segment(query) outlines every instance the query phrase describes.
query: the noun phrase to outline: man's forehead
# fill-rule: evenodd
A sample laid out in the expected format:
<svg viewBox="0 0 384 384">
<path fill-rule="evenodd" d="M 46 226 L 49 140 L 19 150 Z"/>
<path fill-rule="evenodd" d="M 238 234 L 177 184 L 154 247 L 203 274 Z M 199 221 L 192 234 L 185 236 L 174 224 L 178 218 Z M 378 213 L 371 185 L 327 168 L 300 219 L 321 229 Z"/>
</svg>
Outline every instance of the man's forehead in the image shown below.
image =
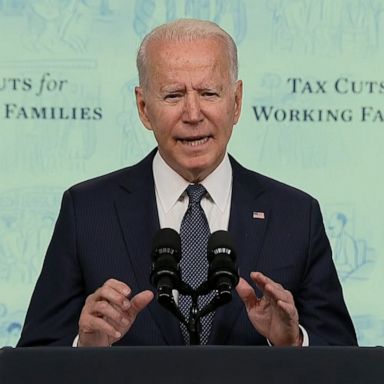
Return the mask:
<svg viewBox="0 0 384 384">
<path fill-rule="evenodd" d="M 204 80 L 197 82 L 190 81 L 186 77 L 185 81 L 172 82 L 161 84 L 159 88 L 161 92 L 168 92 L 185 90 L 191 88 L 198 91 L 207 90 L 222 90 L 224 86 L 221 82 L 216 82 L 212 79 Z"/>
<path fill-rule="evenodd" d="M 209 37 L 205 38 L 200 38 L 189 40 L 184 41 L 174 40 L 154 40 L 149 42 L 147 48 L 147 56 L 155 56 L 150 59 L 152 60 L 161 57 L 173 56 L 177 55 L 181 58 L 186 57 L 191 49 L 208 51 L 213 56 L 220 56 L 224 53 L 226 53 L 226 47 L 224 43 L 219 39 L 214 37 Z"/>
<path fill-rule="evenodd" d="M 166 92 L 190 89 L 201 90 L 213 89 L 220 90 L 224 88 L 224 85 L 229 81 L 229 73 L 228 68 L 222 68 L 218 65 L 204 66 L 192 66 L 188 68 L 180 68 L 178 69 L 159 66 L 150 72 L 149 81 L 162 92 Z"/>
<path fill-rule="evenodd" d="M 226 51 L 220 46 L 213 41 L 197 40 L 190 42 L 165 42 L 161 44 L 152 46 L 148 58 L 149 67 L 156 71 L 165 72 L 169 72 L 170 67 L 181 72 L 187 72 L 192 69 L 197 71 L 216 70 L 228 70 L 230 65 L 229 58 Z"/>
</svg>

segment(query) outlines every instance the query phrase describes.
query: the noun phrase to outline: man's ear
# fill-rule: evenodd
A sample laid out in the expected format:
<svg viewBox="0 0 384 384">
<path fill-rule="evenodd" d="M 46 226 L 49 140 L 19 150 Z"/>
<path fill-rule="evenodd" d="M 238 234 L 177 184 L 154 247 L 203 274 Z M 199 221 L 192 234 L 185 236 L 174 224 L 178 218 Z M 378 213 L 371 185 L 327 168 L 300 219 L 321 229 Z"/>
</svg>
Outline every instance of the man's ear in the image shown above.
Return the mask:
<svg viewBox="0 0 384 384">
<path fill-rule="evenodd" d="M 152 130 L 152 128 L 149 117 L 148 118 L 147 108 L 147 104 L 145 98 L 145 93 L 142 87 L 136 85 L 135 90 L 136 104 L 139 116 L 140 119 L 142 123 L 148 130 Z"/>
<path fill-rule="evenodd" d="M 242 80 L 237 80 L 235 86 L 235 103 L 234 120 L 233 124 L 237 124 L 238 121 L 240 116 L 242 106 L 243 86 Z"/>
</svg>

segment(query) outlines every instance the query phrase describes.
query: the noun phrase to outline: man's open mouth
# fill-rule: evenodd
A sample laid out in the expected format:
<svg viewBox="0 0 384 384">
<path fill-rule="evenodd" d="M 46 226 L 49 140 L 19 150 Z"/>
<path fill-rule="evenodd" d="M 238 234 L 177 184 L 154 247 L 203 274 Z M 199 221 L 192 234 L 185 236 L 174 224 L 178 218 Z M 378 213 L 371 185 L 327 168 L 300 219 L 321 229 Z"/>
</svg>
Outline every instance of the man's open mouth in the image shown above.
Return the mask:
<svg viewBox="0 0 384 384">
<path fill-rule="evenodd" d="M 193 138 L 179 139 L 183 144 L 188 145 L 193 147 L 197 146 L 202 145 L 208 142 L 210 138 L 210 136 L 204 136 L 206 137 Z"/>
</svg>

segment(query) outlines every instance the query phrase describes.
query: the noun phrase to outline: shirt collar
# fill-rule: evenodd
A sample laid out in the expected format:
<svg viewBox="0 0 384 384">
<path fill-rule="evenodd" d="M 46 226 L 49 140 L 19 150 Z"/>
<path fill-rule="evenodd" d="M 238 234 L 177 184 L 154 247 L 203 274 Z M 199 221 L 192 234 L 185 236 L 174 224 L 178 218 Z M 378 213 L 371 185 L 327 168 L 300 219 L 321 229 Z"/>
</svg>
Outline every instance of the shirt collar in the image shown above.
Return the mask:
<svg viewBox="0 0 384 384">
<path fill-rule="evenodd" d="M 157 151 L 153 161 L 153 172 L 156 191 L 163 209 L 167 213 L 176 203 L 182 196 L 185 190 L 190 183 L 177 173 L 168 165 Z M 215 170 L 204 179 L 201 183 L 206 189 L 210 197 L 223 213 L 227 206 L 232 184 L 232 169 L 227 152 L 222 161 Z"/>
</svg>

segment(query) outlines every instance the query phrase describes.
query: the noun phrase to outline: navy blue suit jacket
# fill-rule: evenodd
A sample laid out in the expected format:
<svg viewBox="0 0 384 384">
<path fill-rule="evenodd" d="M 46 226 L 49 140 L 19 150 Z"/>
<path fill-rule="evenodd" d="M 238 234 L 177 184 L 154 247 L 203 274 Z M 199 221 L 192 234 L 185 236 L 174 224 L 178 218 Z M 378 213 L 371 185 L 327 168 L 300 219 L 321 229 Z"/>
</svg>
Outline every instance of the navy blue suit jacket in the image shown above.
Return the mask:
<svg viewBox="0 0 384 384">
<path fill-rule="evenodd" d="M 64 193 L 60 212 L 52 239 L 28 311 L 19 346 L 46 345 L 71 345 L 78 332 L 78 321 L 85 299 L 109 278 L 115 278 L 128 284 L 135 293 L 152 288 L 149 281 L 151 244 L 153 235 L 159 228 L 152 170 L 154 151 L 141 162 L 131 167 L 76 185 Z M 233 173 L 233 186 L 229 230 L 235 239 L 240 275 L 249 280 L 250 271 L 261 271 L 293 293 L 301 322 L 308 332 L 311 345 L 356 345 L 355 333 L 342 296 L 342 292 L 332 259 L 330 246 L 326 236 L 318 203 L 307 194 L 244 168 L 231 158 Z M 116 345 L 175 345 L 184 344 L 177 320 L 154 300 L 138 317 L 133 326 Z M 216 312 L 210 337 L 209 344 L 248 345 L 266 345 L 267 341 L 253 327 L 249 321 L 243 304 L 235 292 L 233 301 Z M 264 212 L 265 218 L 253 218 L 253 212 Z"/>
</svg>

